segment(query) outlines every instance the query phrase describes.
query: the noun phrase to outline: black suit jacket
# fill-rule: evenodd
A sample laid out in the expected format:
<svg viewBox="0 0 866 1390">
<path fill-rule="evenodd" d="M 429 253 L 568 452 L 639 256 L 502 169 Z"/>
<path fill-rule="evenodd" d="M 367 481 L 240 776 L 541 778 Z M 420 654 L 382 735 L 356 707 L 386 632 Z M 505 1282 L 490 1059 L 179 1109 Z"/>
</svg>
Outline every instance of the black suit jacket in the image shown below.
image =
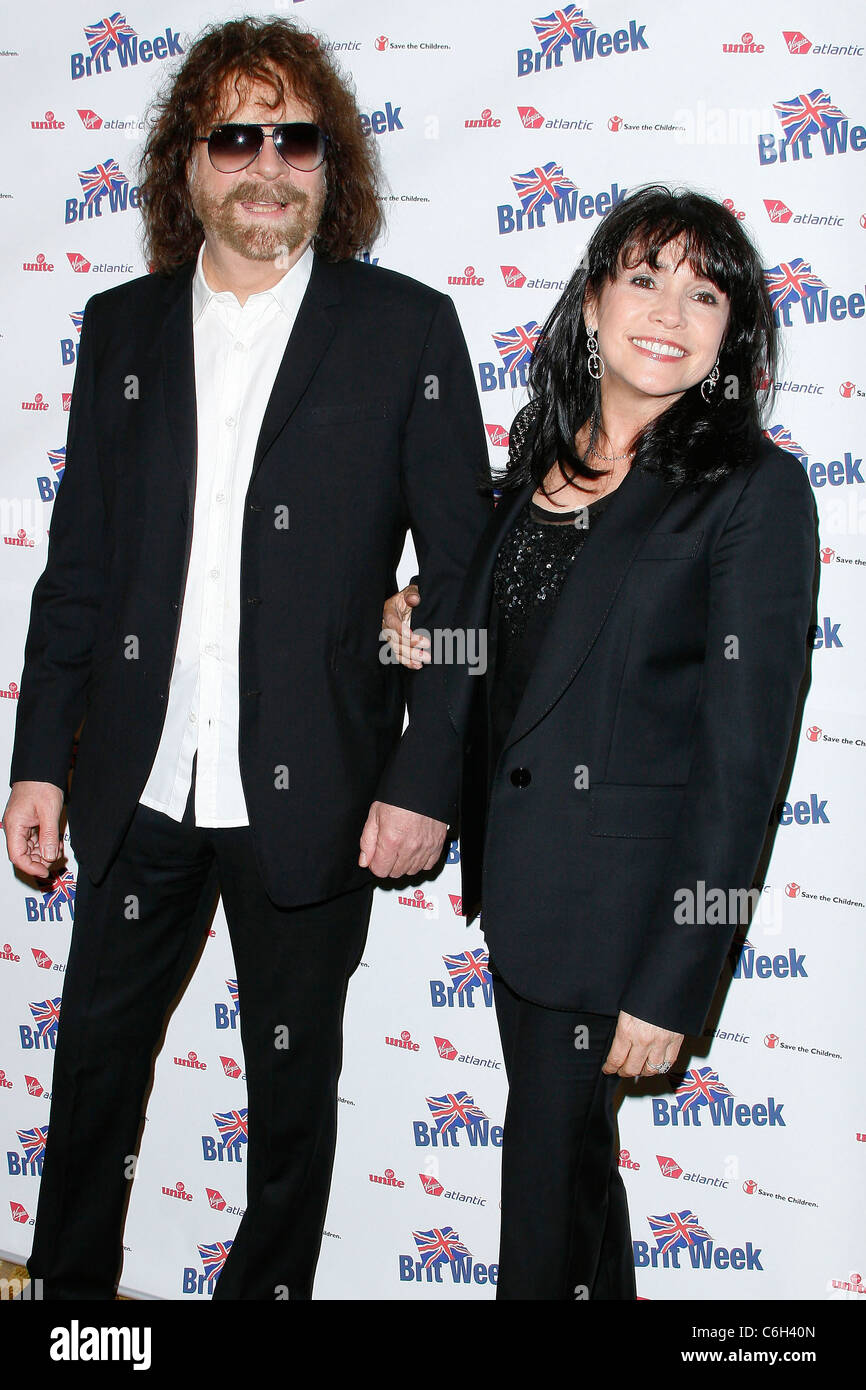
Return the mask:
<svg viewBox="0 0 866 1390">
<path fill-rule="evenodd" d="M 809 646 L 816 564 L 816 512 L 811 488 L 799 461 L 761 437 L 755 441 L 753 462 L 718 483 L 677 487 L 633 469 L 585 540 L 563 586 L 534 669 L 495 771 L 485 825 L 485 684 L 465 668 L 450 668 L 451 720 L 469 744 L 462 793 L 461 833 L 464 905 L 471 916 L 481 904 L 483 931 L 501 976 L 523 996 L 549 1007 L 615 1014 L 621 1009 L 673 1032 L 696 1033 L 702 1028 L 740 912 L 727 890 L 751 888 L 788 750 Z M 502 538 L 533 489 L 532 484 L 502 498 L 468 570 L 458 622 L 474 628 L 488 626 L 494 559 Z M 677 890 L 692 890 L 697 918 L 701 882 L 726 893 L 725 921 L 679 922 L 688 905 Z"/>
<path fill-rule="evenodd" d="M 467 349 L 450 298 L 406 277 L 355 261 L 329 264 L 317 257 L 263 420 L 244 508 L 240 593 L 240 772 L 257 854 L 268 893 L 284 905 L 316 900 L 371 879 L 357 864 L 359 834 L 374 797 L 448 821 L 456 806 L 459 759 L 443 756 L 440 736 L 445 710 L 442 670 L 424 670 L 422 681 L 408 683 L 411 719 L 401 739 L 404 687 L 378 659 L 382 602 L 395 589 L 395 570 L 410 525 L 426 592 L 424 622 L 450 627 L 466 562 L 491 511 L 476 489 L 488 455 Z M 165 715 L 191 542 L 196 455 L 191 263 L 171 278 L 145 276 L 93 297 L 85 310 L 70 418 L 65 471 L 54 504 L 46 569 L 34 588 L 9 782 L 44 779 L 65 788 L 74 735 L 84 717 L 69 797 L 70 838 L 78 861 L 96 882 L 105 874 L 122 840 L 154 761 Z M 275 526 L 275 508 L 289 507 L 289 528 Z"/>
</svg>

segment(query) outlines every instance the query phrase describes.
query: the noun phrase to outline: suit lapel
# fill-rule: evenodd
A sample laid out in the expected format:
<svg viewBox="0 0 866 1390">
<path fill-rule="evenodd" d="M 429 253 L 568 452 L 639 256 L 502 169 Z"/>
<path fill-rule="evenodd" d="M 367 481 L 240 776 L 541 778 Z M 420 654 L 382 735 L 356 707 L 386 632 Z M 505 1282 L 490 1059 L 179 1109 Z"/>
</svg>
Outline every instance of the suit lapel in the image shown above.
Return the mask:
<svg viewBox="0 0 866 1390">
<path fill-rule="evenodd" d="M 180 270 L 165 286 L 167 310 L 162 327 L 160 349 L 164 406 L 170 433 L 186 489 L 190 513 L 193 503 L 195 480 L 197 442 L 196 403 L 192 319 L 192 285 L 195 266 L 195 261 Z"/>
<path fill-rule="evenodd" d="M 342 300 L 333 266 L 314 255 L 312 271 L 268 400 L 257 443 L 251 477 L 289 419 L 318 366 L 332 338 L 337 323 L 331 309 Z M 185 266 L 165 284 L 167 310 L 161 333 L 162 390 L 169 429 L 185 485 L 191 513 L 194 499 L 197 443 L 196 404 L 192 307 L 192 290 L 195 262 Z"/>
<path fill-rule="evenodd" d="M 342 300 L 334 266 L 314 255 L 313 268 L 286 347 L 263 418 L 255 453 L 251 479 L 298 404 L 328 347 L 336 329 L 336 317 L 332 309 Z"/>
<path fill-rule="evenodd" d="M 590 531 L 567 576 L 542 643 L 535 668 L 527 684 L 506 743 L 509 747 L 541 720 L 576 676 L 600 633 L 629 568 L 646 537 L 674 494 L 676 487 L 640 470 L 632 470 L 620 485 L 602 517 Z"/>
</svg>

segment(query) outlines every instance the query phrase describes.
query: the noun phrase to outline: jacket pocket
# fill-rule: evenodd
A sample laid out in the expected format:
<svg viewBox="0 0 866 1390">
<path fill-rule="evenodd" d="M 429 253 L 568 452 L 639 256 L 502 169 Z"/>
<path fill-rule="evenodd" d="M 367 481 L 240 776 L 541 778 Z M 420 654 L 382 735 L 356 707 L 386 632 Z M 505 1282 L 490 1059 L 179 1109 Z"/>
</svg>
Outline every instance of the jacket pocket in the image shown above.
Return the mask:
<svg viewBox="0 0 866 1390">
<path fill-rule="evenodd" d="M 344 404 L 313 407 L 297 417 L 296 422 L 299 428 L 309 430 L 359 423 L 363 421 L 370 421 L 390 419 L 392 412 L 389 402 L 380 400 L 370 399 L 354 404 Z"/>
<path fill-rule="evenodd" d="M 647 785 L 601 784 L 590 788 L 589 829 L 590 835 L 623 838 L 669 838 L 675 829 L 685 790 L 684 786 L 661 786 Z"/>
<path fill-rule="evenodd" d="M 650 534 L 637 554 L 636 560 L 658 560 L 694 558 L 698 554 L 704 534 L 701 530 L 685 532 L 654 532 Z"/>
</svg>

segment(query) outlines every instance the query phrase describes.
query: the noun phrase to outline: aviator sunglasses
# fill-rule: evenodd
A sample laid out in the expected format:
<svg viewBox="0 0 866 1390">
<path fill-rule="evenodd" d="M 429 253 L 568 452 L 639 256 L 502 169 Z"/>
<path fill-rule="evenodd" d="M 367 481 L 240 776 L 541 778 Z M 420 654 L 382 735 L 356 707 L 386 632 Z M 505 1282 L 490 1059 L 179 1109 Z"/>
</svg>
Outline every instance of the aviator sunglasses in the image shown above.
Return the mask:
<svg viewBox="0 0 866 1390">
<path fill-rule="evenodd" d="M 298 170 L 312 172 L 324 162 L 328 140 L 327 134 L 316 124 L 307 122 L 284 123 L 226 123 L 216 126 L 209 135 L 195 137 L 196 141 L 207 143 L 209 160 L 217 171 L 227 173 L 238 172 L 252 163 L 262 150 L 265 138 L 272 138 L 275 149 L 285 163 Z M 266 130 L 264 126 L 272 126 L 272 130 Z"/>
</svg>

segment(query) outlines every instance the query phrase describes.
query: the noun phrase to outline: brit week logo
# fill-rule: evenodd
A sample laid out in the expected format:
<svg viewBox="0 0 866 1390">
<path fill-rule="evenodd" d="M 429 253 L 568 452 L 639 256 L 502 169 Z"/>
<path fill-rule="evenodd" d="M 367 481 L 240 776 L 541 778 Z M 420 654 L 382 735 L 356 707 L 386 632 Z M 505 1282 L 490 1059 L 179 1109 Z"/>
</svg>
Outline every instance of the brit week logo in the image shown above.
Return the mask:
<svg viewBox="0 0 866 1390">
<path fill-rule="evenodd" d="M 580 194 L 578 187 L 565 173 L 562 165 L 551 161 L 510 176 L 520 206 L 505 203 L 497 206 L 498 233 L 502 235 L 543 228 L 547 225 L 545 221 L 546 210 L 551 209 L 556 222 L 560 224 L 573 223 L 576 219 L 587 220 L 595 216 L 602 217 L 623 199 L 628 190 L 613 182 L 608 191 Z"/>
<path fill-rule="evenodd" d="M 474 1148 L 501 1147 L 503 1131 L 500 1125 L 492 1125 L 484 1111 L 476 1104 L 472 1095 L 465 1091 L 461 1090 L 439 1096 L 427 1096 L 426 1103 L 430 1112 L 428 1120 L 413 1120 L 413 1136 L 416 1147 L 461 1147 L 460 1139 L 467 1141 L 462 1147 L 470 1146 Z"/>
<path fill-rule="evenodd" d="M 54 1050 L 56 1045 L 61 1003 L 61 996 L 28 1003 L 33 1022 L 18 1024 L 21 1050 Z"/>
<path fill-rule="evenodd" d="M 61 923 L 74 921 L 76 878 L 68 868 L 51 881 L 48 887 L 37 894 L 26 895 L 24 899 L 25 916 L 28 922 L 46 922 Z M 59 485 L 65 465 L 65 445 L 62 450 L 49 450 L 48 455 L 57 476 L 54 481 Z M 54 486 L 51 496 L 57 491 Z M 64 906 L 68 911 L 64 915 Z M 51 500 L 46 495 L 44 500 Z"/>
<path fill-rule="evenodd" d="M 108 213 L 115 214 L 139 207 L 139 187 L 131 184 L 113 156 L 89 168 L 78 171 L 77 177 L 81 186 L 81 196 L 66 198 L 64 220 L 66 225 L 101 217 L 105 210 L 103 201 L 107 198 Z"/>
<path fill-rule="evenodd" d="M 199 1244 L 197 1248 L 202 1266 L 202 1272 L 193 1266 L 183 1267 L 181 1293 L 212 1296 L 215 1286 L 224 1266 L 233 1240 L 208 1244 Z"/>
<path fill-rule="evenodd" d="M 398 1255 L 399 1278 L 401 1282 L 414 1282 L 443 1283 L 443 1272 L 447 1270 L 453 1284 L 496 1285 L 498 1277 L 498 1264 L 475 1261 L 469 1248 L 461 1241 L 458 1230 L 448 1225 L 437 1228 L 413 1231 L 412 1236 L 416 1247 L 414 1253 Z"/>
<path fill-rule="evenodd" d="M 487 392 L 499 389 L 505 390 L 528 385 L 528 371 L 534 349 L 540 334 L 540 325 L 533 319 L 491 335 L 501 358 L 501 366 L 493 361 L 477 363 L 481 392 Z"/>
<path fill-rule="evenodd" d="M 21 1153 L 11 1150 L 7 1150 L 7 1170 L 9 1176 L 41 1176 L 48 1130 L 48 1125 L 15 1131 L 21 1148 Z"/>
<path fill-rule="evenodd" d="M 248 1140 L 248 1108 L 213 1113 L 213 1121 L 218 1135 L 201 1135 L 202 1157 L 205 1162 L 230 1162 L 241 1163 Z"/>
<path fill-rule="evenodd" d="M 516 72 L 519 77 L 563 67 L 567 58 L 575 64 L 649 50 L 645 35 L 646 26 L 633 19 L 628 19 L 628 28 L 619 28 L 612 32 L 599 30 L 593 21 L 577 6 L 569 4 L 549 14 L 530 20 L 537 47 L 518 48 L 516 56 Z"/>
<path fill-rule="evenodd" d="M 792 311 L 798 309 L 797 322 L 807 326 L 826 323 L 828 319 L 838 321 L 863 318 L 866 311 L 866 295 L 857 291 L 848 295 L 836 294 L 831 296 L 827 285 L 804 258 L 796 257 L 789 261 L 779 263 L 766 269 L 764 273 L 772 309 L 777 326 L 793 327 Z"/>
<path fill-rule="evenodd" d="M 432 1008 L 473 1008 L 477 1005 L 489 1008 L 493 1006 L 493 989 L 487 950 L 483 947 L 442 957 L 450 984 L 440 980 L 429 980 Z"/>
<path fill-rule="evenodd" d="M 833 101 L 830 93 L 819 87 L 772 104 L 783 133 L 779 136 L 772 132 L 758 134 L 758 161 L 761 166 L 812 159 L 815 152 L 829 157 L 860 152 L 866 147 L 866 126 L 851 125 L 847 116 Z"/>
<path fill-rule="evenodd" d="M 169 27 L 152 38 L 141 38 L 122 12 L 115 12 L 93 24 L 83 26 L 87 50 L 70 54 L 71 80 L 100 75 L 121 69 L 133 68 L 183 55 L 185 51 L 180 42 L 179 32 Z"/>
<path fill-rule="evenodd" d="M 764 1272 L 761 1261 L 762 1249 L 747 1241 L 743 1246 L 729 1247 L 718 1245 L 693 1211 L 686 1209 L 647 1217 L 654 1245 L 649 1241 L 632 1241 L 635 1268 L 659 1268 L 672 1269 L 751 1271 Z M 687 1260 L 687 1264 L 680 1265 L 681 1255 Z"/>
<path fill-rule="evenodd" d="M 215 1028 L 220 1031 L 237 1029 L 239 1025 L 239 1001 L 237 980 L 229 980 L 225 981 L 231 1003 L 214 1002 Z"/>
<path fill-rule="evenodd" d="M 787 1125 L 782 1113 L 784 1105 L 769 1095 L 765 1101 L 753 1103 L 738 1102 L 713 1068 L 706 1066 L 691 1069 L 685 1073 L 676 1089 L 673 1102 L 663 1097 L 652 1097 L 653 1124 L 657 1127 L 703 1127 L 704 1122 L 715 1127 L 762 1127 L 783 1128 Z"/>
</svg>

